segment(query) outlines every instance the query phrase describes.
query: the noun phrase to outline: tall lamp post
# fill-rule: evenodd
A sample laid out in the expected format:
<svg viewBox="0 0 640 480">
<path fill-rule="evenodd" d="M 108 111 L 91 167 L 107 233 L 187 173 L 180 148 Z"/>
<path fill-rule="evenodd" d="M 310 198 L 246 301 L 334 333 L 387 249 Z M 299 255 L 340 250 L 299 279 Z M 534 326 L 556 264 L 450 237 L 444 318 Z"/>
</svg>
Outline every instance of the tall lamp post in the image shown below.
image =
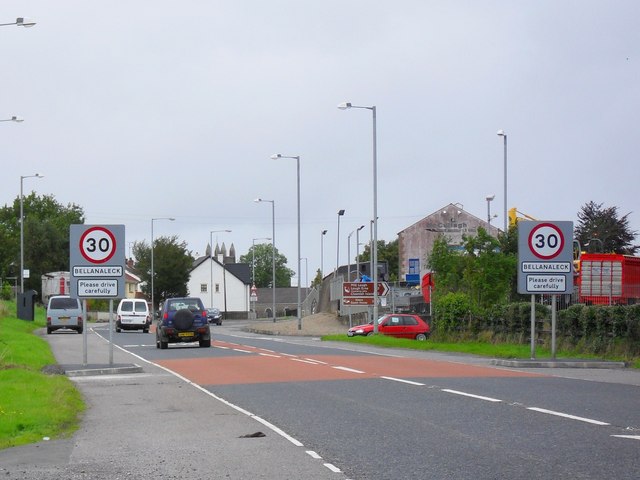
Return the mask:
<svg viewBox="0 0 640 480">
<path fill-rule="evenodd" d="M 339 267 L 339 256 L 340 234 L 340 217 L 344 215 L 345 211 L 346 210 L 342 209 L 337 212 L 337 253 L 336 268 L 334 272 L 334 279 L 337 274 Z"/>
<path fill-rule="evenodd" d="M 359 231 L 363 229 L 366 225 L 362 225 L 356 229 L 356 265 L 357 275 L 356 281 L 359 281 L 360 276 L 360 272 L 359 251 L 360 242 L 359 241 Z"/>
<path fill-rule="evenodd" d="M 495 195 L 488 195 L 487 197 L 486 195 L 487 207 L 487 221 L 489 225 L 489 229 L 490 229 L 491 219 L 492 221 L 490 205 L 493 200 L 495 199 Z"/>
<path fill-rule="evenodd" d="M 256 203 L 265 202 L 272 204 L 272 307 L 273 323 L 277 322 L 276 321 L 276 267 L 275 254 L 276 250 L 275 243 L 275 200 L 268 200 L 257 198 L 255 201 Z"/>
<path fill-rule="evenodd" d="M 507 217 L 507 134 L 501 129 L 497 131 L 497 135 L 503 137 L 504 159 L 504 213 L 503 211 L 504 219 L 504 233 L 507 233 L 508 218 Z"/>
<path fill-rule="evenodd" d="M 4 23 L 0 24 L 0 26 L 8 26 L 13 25 L 25 27 L 33 27 L 37 23 L 29 19 L 21 17 L 17 17 L 15 22 L 8 23 Z"/>
<path fill-rule="evenodd" d="M 33 175 L 20 176 L 20 283 L 20 293 L 24 293 L 24 218 L 23 195 L 23 182 L 25 178 L 43 178 L 43 176 L 37 173 Z"/>
<path fill-rule="evenodd" d="M 258 238 L 253 238 L 252 241 L 252 286 L 255 286 L 255 241 L 258 240 L 272 240 L 272 238 L 270 237 L 262 237 Z"/>
<path fill-rule="evenodd" d="M 377 211 L 377 131 L 376 106 L 357 106 L 347 102 L 338 105 L 339 109 L 343 110 L 355 108 L 371 110 L 372 114 L 372 123 L 373 129 L 372 133 L 373 169 L 373 226 L 372 265 L 373 267 L 372 276 L 374 295 L 373 315 L 374 325 L 374 333 L 378 333 L 378 326 L 377 322 L 378 314 L 378 290 L 377 286 L 378 276 L 377 265 L 378 261 L 377 250 L 377 222 L 378 218 Z"/>
<path fill-rule="evenodd" d="M 210 243 L 209 241 L 210 249 L 210 308 L 214 308 L 213 295 L 213 261 L 214 257 L 213 238 L 213 233 L 231 233 L 232 230 L 225 229 L 223 230 L 214 230 L 210 231 Z M 224 260 L 223 262 L 223 268 L 224 266 Z M 226 279 L 226 276 L 223 278 Z"/>
<path fill-rule="evenodd" d="M 0 119 L 0 122 L 13 122 L 20 123 L 24 121 L 25 120 L 20 117 L 16 116 L 12 116 L 11 118 L 5 119 Z"/>
<path fill-rule="evenodd" d="M 285 156 L 279 153 L 271 156 L 272 159 L 288 158 L 296 160 L 297 168 L 297 268 L 298 276 L 297 299 L 298 330 L 302 330 L 301 307 L 301 288 L 300 284 L 301 260 L 301 246 L 300 207 L 300 156 Z"/>
<path fill-rule="evenodd" d="M 155 312 L 154 289 L 154 279 L 155 275 L 154 264 L 154 222 L 158 220 L 166 220 L 173 221 L 176 219 L 172 217 L 162 217 L 158 218 L 152 218 L 151 221 L 151 299 L 152 307 L 151 305 L 152 313 L 152 318 L 155 322 Z"/>
<path fill-rule="evenodd" d="M 323 260 L 324 252 L 324 237 L 328 231 L 325 229 L 321 231 L 321 267 L 320 265 L 321 280 L 325 279 L 324 278 L 323 271 L 324 273 L 324 258 Z"/>
</svg>

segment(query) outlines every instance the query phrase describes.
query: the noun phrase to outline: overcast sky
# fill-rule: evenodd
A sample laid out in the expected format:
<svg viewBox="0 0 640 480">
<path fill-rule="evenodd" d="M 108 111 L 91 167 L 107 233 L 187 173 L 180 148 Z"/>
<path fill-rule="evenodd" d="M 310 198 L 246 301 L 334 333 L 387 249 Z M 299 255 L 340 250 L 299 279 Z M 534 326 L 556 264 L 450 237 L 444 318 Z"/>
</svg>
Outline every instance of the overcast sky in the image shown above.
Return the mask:
<svg viewBox="0 0 640 480">
<path fill-rule="evenodd" d="M 347 234 L 366 223 L 359 240 L 366 243 L 373 214 L 372 119 L 370 110 L 337 110 L 339 102 L 377 107 L 379 240 L 395 241 L 398 232 L 448 204 L 458 202 L 470 213 L 486 219 L 488 194 L 496 194 L 491 207 L 495 225 L 503 226 L 503 140 L 495 134 L 501 128 L 508 134 L 508 205 L 540 220 L 575 220 L 580 207 L 591 200 L 630 214 L 631 228 L 640 231 L 638 156 L 640 149 L 640 4 L 637 0 L 469 1 L 283 0 L 165 1 L 2 0 L 0 24 L 25 16 L 38 22 L 33 28 L 1 26 L 0 118 L 23 117 L 24 123 L 0 123 L 1 179 L 0 205 L 11 204 L 19 195 L 20 175 L 44 174 L 44 179 L 24 179 L 24 191 L 53 195 L 61 204 L 76 203 L 84 209 L 87 224 L 125 224 L 127 243 L 151 239 L 151 218 L 175 217 L 176 221 L 154 221 L 154 236 L 178 235 L 195 255 L 204 253 L 212 231 L 230 229 L 233 233 L 213 233 L 214 242 L 234 244 L 238 256 L 246 254 L 254 238 L 271 236 L 271 203 L 254 204 L 257 197 L 276 201 L 276 246 L 296 271 L 296 160 L 269 158 L 274 153 L 301 157 L 301 256 L 308 259 L 309 275 L 302 266 L 302 284 L 312 280 L 321 262 L 321 230 L 329 230 L 324 239 L 324 272 L 336 266 L 337 210 L 347 210 L 340 223 L 340 264 L 347 263 Z M 355 256 L 355 233 L 351 239 L 351 258 Z"/>
</svg>

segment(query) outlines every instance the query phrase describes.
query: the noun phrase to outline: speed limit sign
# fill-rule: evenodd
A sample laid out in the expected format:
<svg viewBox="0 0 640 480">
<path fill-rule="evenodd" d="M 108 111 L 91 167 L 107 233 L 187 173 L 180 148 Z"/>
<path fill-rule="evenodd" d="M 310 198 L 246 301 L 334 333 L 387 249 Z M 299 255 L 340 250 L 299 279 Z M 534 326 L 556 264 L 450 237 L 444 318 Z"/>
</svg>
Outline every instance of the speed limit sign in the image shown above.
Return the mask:
<svg viewBox="0 0 640 480">
<path fill-rule="evenodd" d="M 563 250 L 565 242 L 563 233 L 558 226 L 551 223 L 542 223 L 535 226 L 531 231 L 529 235 L 528 242 L 529 248 L 534 255 L 539 258 L 545 260 L 550 260 L 558 256 Z"/>
<path fill-rule="evenodd" d="M 79 242 L 79 249 L 82 256 L 91 263 L 96 264 L 102 264 L 109 261 L 114 255 L 117 247 L 117 242 L 113 233 L 108 229 L 102 226 L 96 226 L 88 229 L 82 235 Z"/>
<path fill-rule="evenodd" d="M 518 225 L 518 292 L 522 294 L 550 294 L 571 293 L 573 289 L 573 222 L 567 221 L 546 221 L 542 222 L 530 221 L 520 221 Z"/>
<path fill-rule="evenodd" d="M 70 293 L 72 297 L 83 298 L 123 298 L 125 288 L 125 230 L 124 225 L 70 225 Z"/>
</svg>

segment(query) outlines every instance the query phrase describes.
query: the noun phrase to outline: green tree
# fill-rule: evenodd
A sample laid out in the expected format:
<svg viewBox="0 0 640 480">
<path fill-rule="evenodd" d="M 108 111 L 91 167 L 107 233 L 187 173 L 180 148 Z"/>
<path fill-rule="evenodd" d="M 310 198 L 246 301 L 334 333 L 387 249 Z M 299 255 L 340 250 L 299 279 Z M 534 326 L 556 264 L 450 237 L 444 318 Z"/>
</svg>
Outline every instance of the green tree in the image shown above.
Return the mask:
<svg viewBox="0 0 640 480">
<path fill-rule="evenodd" d="M 33 192 L 23 198 L 24 226 L 24 267 L 30 271 L 29 279 L 25 279 L 25 289 L 41 290 L 41 274 L 52 271 L 69 271 L 69 232 L 71 224 L 84 224 L 84 213 L 81 207 L 75 204 L 62 205 L 51 195 L 38 196 Z M 11 206 L 7 205 L 0 209 L 0 276 L 20 276 L 20 200 L 18 196 Z"/>
<path fill-rule="evenodd" d="M 240 257 L 240 263 L 244 263 L 248 264 L 255 269 L 255 281 L 256 287 L 261 288 L 270 287 L 272 282 L 273 272 L 273 246 L 269 243 L 252 245 L 247 254 Z M 291 287 L 291 279 L 295 272 L 287 267 L 287 259 L 283 254 L 279 253 L 277 247 L 275 250 L 276 282 L 276 287 Z"/>
<path fill-rule="evenodd" d="M 317 269 L 316 274 L 314 278 L 311 283 L 311 287 L 319 287 L 322 283 L 323 279 L 322 277 L 322 273 L 320 269 Z"/>
<path fill-rule="evenodd" d="M 575 227 L 574 232 L 575 239 L 579 241 L 584 250 L 591 252 L 615 253 L 631 255 L 635 254 L 640 247 L 632 244 L 637 233 L 630 229 L 628 218 L 629 213 L 619 218 L 618 210 L 616 206 L 604 208 L 602 203 L 598 204 L 592 201 L 583 205 L 578 215 L 578 223 Z"/>
<path fill-rule="evenodd" d="M 187 284 L 189 280 L 194 259 L 190 251 L 188 251 L 186 241 L 179 242 L 178 237 L 174 236 L 160 237 L 154 240 L 154 290 L 153 295 L 156 309 L 160 301 L 167 298 L 184 296 L 188 294 Z M 136 266 L 144 283 L 142 290 L 150 299 L 151 295 L 151 248 L 145 241 L 134 243 L 132 251 L 137 261 Z"/>
<path fill-rule="evenodd" d="M 397 239 L 388 243 L 383 240 L 378 240 L 377 244 L 378 262 L 386 261 L 389 269 L 389 277 L 387 280 L 392 282 L 397 281 L 399 272 L 399 243 Z M 365 245 L 364 251 L 360 255 L 360 263 L 370 262 L 371 256 L 370 245 Z M 355 263 L 357 261 L 355 256 L 351 261 Z"/>
</svg>

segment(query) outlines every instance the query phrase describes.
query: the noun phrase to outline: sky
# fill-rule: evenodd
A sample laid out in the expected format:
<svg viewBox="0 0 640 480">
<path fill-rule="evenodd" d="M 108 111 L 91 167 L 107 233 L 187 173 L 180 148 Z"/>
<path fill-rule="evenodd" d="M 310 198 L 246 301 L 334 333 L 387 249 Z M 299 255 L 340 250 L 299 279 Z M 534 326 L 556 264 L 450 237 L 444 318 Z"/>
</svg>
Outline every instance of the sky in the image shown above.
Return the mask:
<svg viewBox="0 0 640 480">
<path fill-rule="evenodd" d="M 0 24 L 23 16 L 38 23 L 33 27 L 0 26 L 0 53 L 4 68 L 0 80 L 0 120 L 20 116 L 25 122 L 0 122 L 0 205 L 11 204 L 20 194 L 20 177 L 38 173 L 45 178 L 24 178 L 24 194 L 51 195 L 64 206 L 72 202 L 82 207 L 89 225 L 125 224 L 127 252 L 135 241 L 150 241 L 152 218 L 176 218 L 154 221 L 154 237 L 176 235 L 194 255 L 203 255 L 209 242 L 235 246 L 238 257 L 272 233 L 271 203 L 254 203 L 256 197 L 275 201 L 276 246 L 305 286 L 322 266 L 325 273 L 355 257 L 356 229 L 364 224 L 359 243 L 368 243 L 373 209 L 372 110 L 363 109 L 338 110 L 342 101 L 365 107 L 376 106 L 378 239 L 390 242 L 402 230 L 450 203 L 460 203 L 470 214 L 487 218 L 487 196 L 496 195 L 490 207 L 494 225 L 504 225 L 504 143 L 497 130 L 507 133 L 507 206 L 540 220 L 577 221 L 577 212 L 589 201 L 617 207 L 620 215 L 628 214 L 631 230 L 640 231 L 638 166 L 640 111 L 640 3 L 636 0 L 541 0 L 537 1 L 423 0 L 269 0 L 94 1 L 66 0 L 2 0 Z M 301 272 L 297 272 L 297 232 L 296 159 L 270 159 L 273 154 L 300 156 Z M 339 235 L 337 211 L 344 209 Z"/>
</svg>

